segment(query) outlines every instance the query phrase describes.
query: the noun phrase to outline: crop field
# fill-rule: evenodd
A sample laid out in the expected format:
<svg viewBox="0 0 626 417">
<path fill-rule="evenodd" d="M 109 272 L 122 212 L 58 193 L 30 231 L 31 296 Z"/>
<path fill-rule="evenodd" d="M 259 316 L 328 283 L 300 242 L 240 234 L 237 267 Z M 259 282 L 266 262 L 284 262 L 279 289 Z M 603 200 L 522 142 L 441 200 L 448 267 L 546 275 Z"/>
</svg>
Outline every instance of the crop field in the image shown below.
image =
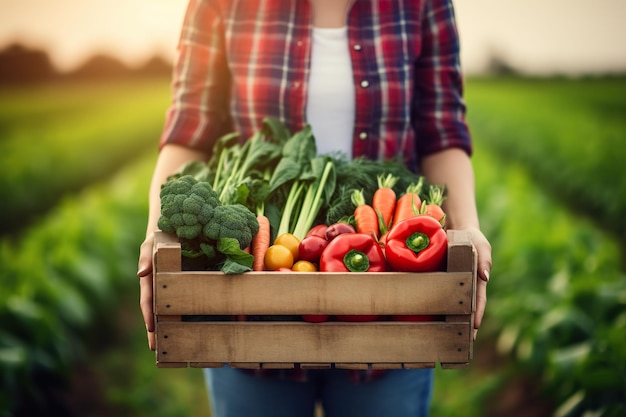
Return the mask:
<svg viewBox="0 0 626 417">
<path fill-rule="evenodd" d="M 13 90 L 4 91 L 0 106 L 0 165 L 3 171 L 0 177 L 0 187 L 6 200 L 12 203 L 0 206 L 0 229 L 2 233 L 19 229 L 28 220 L 46 212 L 59 201 L 59 197 L 69 192 L 74 192 L 94 182 L 105 179 L 115 170 L 132 161 L 141 153 L 156 149 L 155 139 L 159 135 L 168 98 L 168 83 L 145 81 L 97 85 L 71 84 L 54 85 L 43 89 Z"/>
<path fill-rule="evenodd" d="M 484 144 L 504 159 L 515 160 L 525 165 L 534 181 L 545 186 L 545 190 L 568 205 L 571 210 L 591 218 L 626 244 L 626 222 L 623 215 L 626 211 L 626 178 L 623 174 L 626 161 L 626 131 L 625 104 L 626 78 L 609 78 L 607 79 L 559 80 L 535 80 L 501 79 L 473 80 L 468 83 L 466 95 L 469 103 L 469 119 L 477 141 Z"/>
<path fill-rule="evenodd" d="M 4 91 L 0 99 L 0 186 L 2 191 L 0 260 L 0 415 L 58 415 L 209 416 L 201 371 L 193 369 L 157 369 L 147 343 L 138 304 L 139 292 L 135 274 L 139 243 L 143 240 L 147 208 L 147 190 L 169 94 L 168 79 L 136 83 L 70 84 Z M 489 289 L 488 310 L 475 347 L 474 360 L 467 369 L 436 371 L 432 417 L 539 416 L 620 416 L 626 414 L 626 283 L 623 260 L 626 226 L 620 214 L 626 211 L 626 187 L 623 173 L 626 151 L 626 78 L 572 80 L 470 79 L 467 83 L 468 116 L 475 139 L 474 159 L 481 225 L 493 245 L 494 266 Z"/>
</svg>

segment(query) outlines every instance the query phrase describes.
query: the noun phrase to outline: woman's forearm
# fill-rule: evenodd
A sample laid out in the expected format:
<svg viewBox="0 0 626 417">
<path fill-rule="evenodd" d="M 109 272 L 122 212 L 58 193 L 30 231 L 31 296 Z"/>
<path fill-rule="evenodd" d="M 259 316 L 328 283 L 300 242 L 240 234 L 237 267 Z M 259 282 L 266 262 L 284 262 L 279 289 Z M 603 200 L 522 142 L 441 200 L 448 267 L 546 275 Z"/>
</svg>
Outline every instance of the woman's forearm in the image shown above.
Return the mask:
<svg viewBox="0 0 626 417">
<path fill-rule="evenodd" d="M 424 157 L 421 163 L 422 173 L 430 184 L 446 186 L 446 197 L 443 206 L 446 216 L 447 227 L 456 229 L 479 228 L 479 223 L 475 200 L 475 191 L 474 174 L 470 159 L 466 152 L 460 149 L 452 148 Z"/>
</svg>

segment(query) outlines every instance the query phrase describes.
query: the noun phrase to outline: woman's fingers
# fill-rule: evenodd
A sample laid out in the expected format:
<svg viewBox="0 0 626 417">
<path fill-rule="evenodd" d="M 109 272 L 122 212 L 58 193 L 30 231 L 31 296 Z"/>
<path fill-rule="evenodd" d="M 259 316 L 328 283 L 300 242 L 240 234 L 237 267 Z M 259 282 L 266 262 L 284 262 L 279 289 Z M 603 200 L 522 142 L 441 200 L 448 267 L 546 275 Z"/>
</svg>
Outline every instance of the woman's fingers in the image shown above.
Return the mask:
<svg viewBox="0 0 626 417">
<path fill-rule="evenodd" d="M 474 339 L 476 338 L 477 332 L 482 322 L 486 307 L 487 299 L 487 284 L 489 280 L 492 266 L 492 261 L 491 246 L 489 242 L 481 231 L 477 229 L 470 229 L 472 243 L 473 243 L 477 253 L 477 274 L 479 278 L 476 283 L 476 308 L 474 318 Z"/>
<path fill-rule="evenodd" d="M 150 350 L 155 350 L 155 336 L 154 334 L 155 326 L 153 310 L 153 268 L 152 261 L 153 235 L 151 235 L 142 243 L 140 250 L 140 255 L 138 265 L 138 272 L 140 288 L 140 306 L 147 332 L 148 343 Z"/>
</svg>

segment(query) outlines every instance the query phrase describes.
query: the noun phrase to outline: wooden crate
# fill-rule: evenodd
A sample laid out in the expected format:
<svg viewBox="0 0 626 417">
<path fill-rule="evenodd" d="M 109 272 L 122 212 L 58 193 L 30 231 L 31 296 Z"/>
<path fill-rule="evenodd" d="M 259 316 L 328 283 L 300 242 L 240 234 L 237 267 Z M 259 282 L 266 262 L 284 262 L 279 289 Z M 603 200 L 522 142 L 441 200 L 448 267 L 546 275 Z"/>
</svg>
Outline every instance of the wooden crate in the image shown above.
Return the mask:
<svg viewBox="0 0 626 417">
<path fill-rule="evenodd" d="M 476 268 L 475 250 L 465 233 L 449 230 L 447 272 L 422 273 L 302 273 L 250 272 L 239 275 L 226 275 L 220 272 L 181 271 L 181 247 L 175 236 L 157 232 L 155 243 L 154 308 L 156 319 L 156 363 L 158 367 L 220 367 L 225 365 L 242 368 L 345 368 L 349 369 L 434 367 L 436 363 L 448 368 L 466 366 L 472 358 Z M 302 314 L 375 314 L 384 316 L 402 314 L 442 315 L 444 320 L 427 322 L 402 322 L 394 321 L 309 323 L 301 321 L 186 321 L 183 317 L 201 315 L 297 315 Z"/>
</svg>

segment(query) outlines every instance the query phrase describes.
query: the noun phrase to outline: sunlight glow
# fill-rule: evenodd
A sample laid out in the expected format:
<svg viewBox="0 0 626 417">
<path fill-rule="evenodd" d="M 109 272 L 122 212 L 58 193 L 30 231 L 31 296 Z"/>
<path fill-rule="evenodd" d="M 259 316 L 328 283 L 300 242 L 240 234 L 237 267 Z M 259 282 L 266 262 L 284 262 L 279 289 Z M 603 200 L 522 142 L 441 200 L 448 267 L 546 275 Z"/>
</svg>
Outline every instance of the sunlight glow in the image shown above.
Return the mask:
<svg viewBox="0 0 626 417">
<path fill-rule="evenodd" d="M 622 24 L 626 16 L 626 3 L 622 0 L 601 0 L 594 2 L 587 0 L 529 0 L 522 2 L 510 0 L 456 0 L 455 4 L 462 48 L 462 62 L 467 73 L 475 73 L 484 70 L 492 57 L 496 55 L 519 70 L 528 73 L 626 72 L 626 56 L 618 42 L 626 37 L 626 25 Z M 118 57 L 129 65 L 139 65 L 156 54 L 170 60 L 174 55 L 187 0 L 0 0 L 0 48 L 19 41 L 28 46 L 47 49 L 55 66 L 62 70 L 70 70 L 82 64 L 92 53 L 104 53 Z"/>
</svg>

